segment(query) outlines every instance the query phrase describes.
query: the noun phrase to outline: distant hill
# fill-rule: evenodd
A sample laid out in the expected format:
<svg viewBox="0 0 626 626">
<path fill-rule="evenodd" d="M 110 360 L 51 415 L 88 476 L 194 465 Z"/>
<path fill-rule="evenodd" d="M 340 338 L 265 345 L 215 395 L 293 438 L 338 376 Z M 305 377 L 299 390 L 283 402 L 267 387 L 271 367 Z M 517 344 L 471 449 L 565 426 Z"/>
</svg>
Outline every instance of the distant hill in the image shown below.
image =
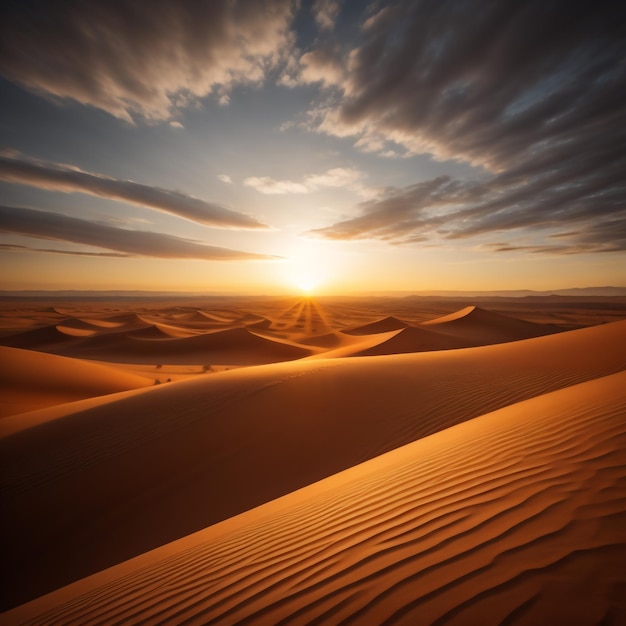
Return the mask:
<svg viewBox="0 0 626 626">
<path fill-rule="evenodd" d="M 536 290 L 505 290 L 483 291 L 447 291 L 443 290 L 431 291 L 419 291 L 411 293 L 395 294 L 399 296 L 411 297 L 456 298 L 496 298 L 500 297 L 507 298 L 541 297 L 553 296 L 574 297 L 626 297 L 626 287 L 604 286 L 606 287 L 593 287 L 547 290 L 542 291 Z"/>
</svg>

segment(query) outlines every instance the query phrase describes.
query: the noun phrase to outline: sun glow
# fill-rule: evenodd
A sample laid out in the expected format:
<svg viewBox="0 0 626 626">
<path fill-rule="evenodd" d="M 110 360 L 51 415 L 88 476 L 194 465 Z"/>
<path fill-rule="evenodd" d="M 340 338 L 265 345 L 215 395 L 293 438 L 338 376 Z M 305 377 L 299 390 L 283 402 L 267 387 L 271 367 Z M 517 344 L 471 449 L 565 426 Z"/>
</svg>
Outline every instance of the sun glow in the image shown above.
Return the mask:
<svg viewBox="0 0 626 626">
<path fill-rule="evenodd" d="M 294 281 L 295 286 L 306 295 L 313 293 L 320 283 L 313 277 L 304 275 Z"/>
<path fill-rule="evenodd" d="M 286 281 L 293 287 L 304 294 L 309 295 L 323 287 L 331 277 L 332 260 L 320 244 L 316 246 L 316 242 L 303 242 L 294 247 L 288 257 L 284 268 Z"/>
<path fill-rule="evenodd" d="M 301 263 L 296 263 L 290 274 L 290 282 L 299 290 L 305 294 L 310 294 L 323 284 L 324 280 L 323 273 L 315 268 L 313 267 L 303 267 Z"/>
</svg>

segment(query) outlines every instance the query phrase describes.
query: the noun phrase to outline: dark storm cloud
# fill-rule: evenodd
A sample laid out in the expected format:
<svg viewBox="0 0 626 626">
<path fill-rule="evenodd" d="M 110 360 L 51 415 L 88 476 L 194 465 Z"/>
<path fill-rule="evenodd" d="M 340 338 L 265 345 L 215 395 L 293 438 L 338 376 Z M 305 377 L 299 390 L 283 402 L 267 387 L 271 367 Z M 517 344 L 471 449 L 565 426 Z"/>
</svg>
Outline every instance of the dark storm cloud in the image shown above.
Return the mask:
<svg viewBox="0 0 626 626">
<path fill-rule="evenodd" d="M 155 209 L 193 221 L 216 227 L 227 228 L 265 228 L 265 226 L 251 217 L 211 203 L 177 192 L 124 180 L 115 179 L 65 166 L 38 161 L 0 156 L 0 180 L 24 184 L 46 189 L 68 193 L 79 192 Z"/>
<path fill-rule="evenodd" d="M 626 89 L 626 10 L 622 3 L 539 0 L 518 3 L 477 0 L 424 0 L 389 4 L 363 22 L 360 42 L 344 59 L 347 72 L 342 93 L 332 106 L 311 112 L 321 132 L 357 138 L 357 145 L 375 152 L 391 140 L 411 153 L 430 153 L 439 159 L 458 159 L 483 167 L 485 174 L 475 184 L 431 181 L 393 191 L 377 202 L 361 206 L 359 216 L 316 231 L 319 236 L 344 239 L 373 237 L 401 241 L 441 235 L 455 239 L 522 228 L 567 228 L 570 223 L 583 227 L 574 244 L 596 250 L 621 249 L 617 231 L 592 227 L 596 221 L 623 216 L 626 205 L 626 109 L 622 103 Z"/>
<path fill-rule="evenodd" d="M 135 114 L 154 120 L 167 119 L 174 108 L 186 104 L 190 99 L 214 93 L 225 103 L 232 86 L 239 83 L 260 83 L 269 68 L 274 67 L 291 47 L 292 35 L 289 30 L 295 8 L 294 0 L 215 0 L 175 2 L 164 0 L 141 2 L 130 0 L 27 0 L 6 0 L 0 4 L 0 73 L 31 90 L 92 105 L 130 122 Z"/>
<path fill-rule="evenodd" d="M 268 256 L 243 252 L 207 245 L 194 241 L 166 234 L 144 231 L 128 230 L 49 212 L 17 207 L 0 206 L 0 232 L 51 240 L 83 244 L 117 252 L 130 256 L 152 257 L 178 259 L 231 260 L 248 260 L 277 258 Z"/>
</svg>

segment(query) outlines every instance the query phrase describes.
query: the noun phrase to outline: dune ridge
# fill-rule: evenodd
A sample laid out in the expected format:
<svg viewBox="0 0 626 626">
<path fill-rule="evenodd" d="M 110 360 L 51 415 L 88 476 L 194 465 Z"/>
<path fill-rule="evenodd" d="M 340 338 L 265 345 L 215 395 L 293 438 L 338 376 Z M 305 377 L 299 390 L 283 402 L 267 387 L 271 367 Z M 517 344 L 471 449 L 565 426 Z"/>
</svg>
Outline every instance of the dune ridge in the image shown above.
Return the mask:
<svg viewBox="0 0 626 626">
<path fill-rule="evenodd" d="M 0 439 L 3 491 L 7 509 L 5 535 L 12 538 L 6 561 L 16 572 L 4 589 L 12 601 L 19 602 L 227 518 L 384 453 L 488 412 L 543 394 L 626 369 L 626 353 L 620 349 L 626 337 L 626 321 L 529 340 L 471 349 L 350 359 L 303 360 L 225 372 L 199 380 L 184 381 L 137 392 L 77 411 L 68 406 L 29 414 L 26 427 Z"/>
<path fill-rule="evenodd" d="M 247 512 L 37 600 L 5 615 L 6 624 L 110 624 L 114 623 L 291 624 L 337 623 L 452 624 L 623 623 L 626 618 L 626 600 L 621 592 L 626 584 L 626 510 L 626 372 L 621 372 L 520 402 L 424 438 Z"/>
</svg>

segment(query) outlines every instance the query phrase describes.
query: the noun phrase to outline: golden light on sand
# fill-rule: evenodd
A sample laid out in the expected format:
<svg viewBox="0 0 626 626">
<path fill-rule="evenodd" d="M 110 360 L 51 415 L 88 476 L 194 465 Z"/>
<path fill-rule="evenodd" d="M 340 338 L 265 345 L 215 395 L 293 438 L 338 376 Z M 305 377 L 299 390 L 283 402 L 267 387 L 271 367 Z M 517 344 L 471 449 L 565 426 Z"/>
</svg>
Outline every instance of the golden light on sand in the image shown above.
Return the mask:
<svg viewBox="0 0 626 626">
<path fill-rule="evenodd" d="M 626 323 L 617 305 L 549 298 L 545 309 L 536 301 L 497 299 L 476 305 L 429 298 L 306 297 L 212 296 L 166 299 L 77 299 L 0 303 L 0 486 L 4 507 L 3 530 L 12 538 L 3 560 L 15 575 L 4 584 L 2 625 L 154 622 L 279 623 L 300 615 L 309 623 L 340 619 L 363 623 L 441 623 L 458 615 L 458 623 L 479 624 L 521 616 L 520 624 L 566 623 L 597 624 L 605 614 L 626 625 L 626 609 L 610 593 L 625 584 L 626 538 L 626 375 L 623 351 Z M 325 290 L 350 270 L 349 260 L 315 243 L 280 265 L 293 283 Z M 207 563 L 220 563 L 219 575 L 207 574 Z"/>
</svg>

